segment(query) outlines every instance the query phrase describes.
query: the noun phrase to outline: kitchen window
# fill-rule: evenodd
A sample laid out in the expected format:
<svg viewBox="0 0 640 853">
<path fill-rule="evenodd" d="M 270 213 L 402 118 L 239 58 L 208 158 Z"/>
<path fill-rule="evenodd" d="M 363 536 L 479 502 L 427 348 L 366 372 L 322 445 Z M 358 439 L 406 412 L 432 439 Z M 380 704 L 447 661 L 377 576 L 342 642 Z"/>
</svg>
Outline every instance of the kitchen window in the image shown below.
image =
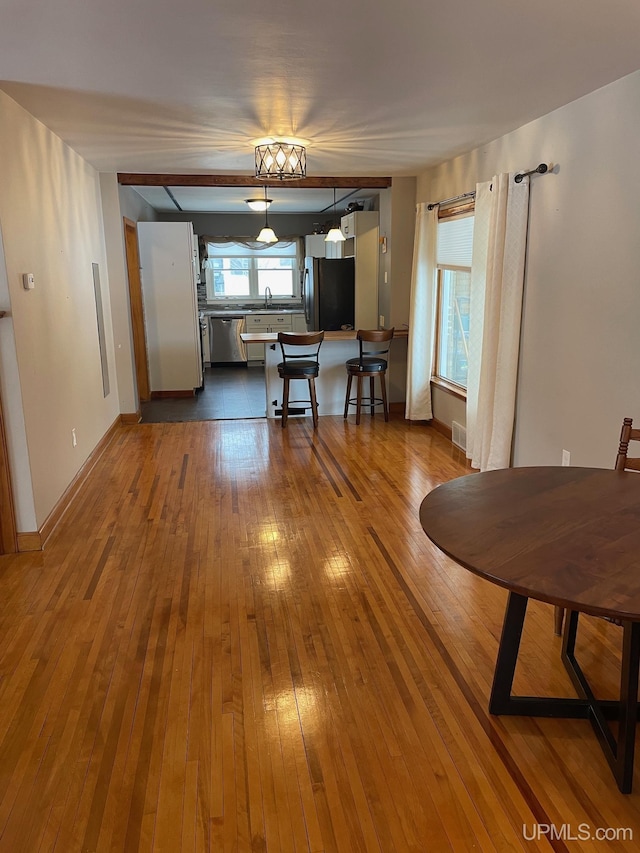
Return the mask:
<svg viewBox="0 0 640 853">
<path fill-rule="evenodd" d="M 207 302 L 264 300 L 268 288 L 273 299 L 300 297 L 300 280 L 296 241 L 282 241 L 267 245 L 240 242 L 208 243 L 208 257 L 204 264 Z"/>
<path fill-rule="evenodd" d="M 434 369 L 435 378 L 463 390 L 467 388 L 469 321 L 472 246 L 473 240 L 473 209 L 466 204 L 462 212 L 456 208 L 444 210 L 438 224 L 436 264 L 437 268 L 437 306 Z"/>
</svg>

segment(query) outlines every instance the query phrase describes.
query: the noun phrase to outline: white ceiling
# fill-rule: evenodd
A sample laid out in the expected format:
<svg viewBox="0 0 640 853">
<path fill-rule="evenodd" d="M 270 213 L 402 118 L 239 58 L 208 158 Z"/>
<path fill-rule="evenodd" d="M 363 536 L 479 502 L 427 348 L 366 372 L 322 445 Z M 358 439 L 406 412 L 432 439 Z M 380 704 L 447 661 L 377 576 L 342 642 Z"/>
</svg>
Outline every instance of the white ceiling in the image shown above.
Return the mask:
<svg viewBox="0 0 640 853">
<path fill-rule="evenodd" d="M 471 0 L 384 0 L 325 0 L 321 3 L 298 0 L 114 0 L 90 3 L 79 0 L 0 0 L 0 87 L 67 142 L 100 171 L 252 174 L 254 142 L 263 138 L 295 138 L 306 142 L 308 175 L 410 175 L 480 145 L 640 67 L 640 4 L 635 0 Z"/>
<path fill-rule="evenodd" d="M 158 211 L 172 213 L 177 211 L 194 212 L 231 212 L 252 213 L 245 202 L 250 198 L 264 198 L 264 188 L 185 187 L 167 186 L 150 187 L 144 186 L 134 186 L 135 190 L 153 207 Z M 268 196 L 272 201 L 268 214 L 285 213 L 315 214 L 330 216 L 333 209 L 333 189 L 288 188 L 284 186 L 277 185 L 268 187 Z M 342 189 L 338 187 L 336 191 L 336 210 L 341 214 L 350 202 L 359 202 L 363 205 L 362 209 L 369 209 L 370 202 L 376 208 L 375 202 L 369 201 L 379 196 L 379 189 Z"/>
</svg>

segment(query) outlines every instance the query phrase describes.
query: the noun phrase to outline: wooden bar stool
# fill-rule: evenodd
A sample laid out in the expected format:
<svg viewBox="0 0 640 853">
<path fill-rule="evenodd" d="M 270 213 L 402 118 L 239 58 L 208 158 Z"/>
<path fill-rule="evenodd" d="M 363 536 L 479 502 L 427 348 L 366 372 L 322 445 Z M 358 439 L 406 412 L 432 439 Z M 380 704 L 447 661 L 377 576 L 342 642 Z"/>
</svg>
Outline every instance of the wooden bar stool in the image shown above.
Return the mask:
<svg viewBox="0 0 640 853">
<path fill-rule="evenodd" d="M 349 406 L 356 404 L 356 424 L 360 423 L 361 408 L 363 404 L 370 407 L 370 413 L 374 416 L 375 406 L 383 405 L 384 419 L 388 422 L 388 407 L 385 376 L 388 364 L 386 359 L 394 333 L 394 328 L 387 330 L 358 330 L 357 335 L 360 353 L 358 358 L 349 359 L 345 364 L 348 376 L 344 412 L 344 418 L 347 419 Z M 362 381 L 364 377 L 369 377 L 369 397 L 362 397 Z M 381 397 L 376 398 L 374 385 L 376 376 L 380 378 Z M 355 397 L 350 398 L 353 376 L 357 377 L 357 389 Z"/>
<path fill-rule="evenodd" d="M 319 350 L 324 337 L 324 331 L 304 333 L 278 332 L 278 341 L 281 348 L 283 361 L 277 365 L 278 373 L 283 380 L 283 393 L 281 423 L 282 428 L 286 428 L 290 406 L 293 402 L 299 409 L 301 403 L 309 404 L 300 407 L 304 410 L 311 408 L 314 428 L 318 426 L 318 406 L 316 398 L 315 381 L 319 374 Z M 310 398 L 306 400 L 289 401 L 289 389 L 290 381 L 297 379 L 307 379 Z"/>
</svg>

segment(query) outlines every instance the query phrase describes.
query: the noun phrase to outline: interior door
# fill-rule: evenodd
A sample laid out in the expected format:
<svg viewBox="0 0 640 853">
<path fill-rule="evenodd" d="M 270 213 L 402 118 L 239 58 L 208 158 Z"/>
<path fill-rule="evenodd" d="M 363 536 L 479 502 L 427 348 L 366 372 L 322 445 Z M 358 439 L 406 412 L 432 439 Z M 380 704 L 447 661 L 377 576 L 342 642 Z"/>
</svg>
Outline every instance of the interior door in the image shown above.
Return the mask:
<svg viewBox="0 0 640 853">
<path fill-rule="evenodd" d="M 124 227 L 125 249 L 128 278 L 132 331 L 134 356 L 138 393 L 140 401 L 148 401 L 150 397 L 150 388 L 147 351 L 144 318 L 144 312 L 140 271 L 138 240 L 136 224 L 124 217 Z"/>
</svg>

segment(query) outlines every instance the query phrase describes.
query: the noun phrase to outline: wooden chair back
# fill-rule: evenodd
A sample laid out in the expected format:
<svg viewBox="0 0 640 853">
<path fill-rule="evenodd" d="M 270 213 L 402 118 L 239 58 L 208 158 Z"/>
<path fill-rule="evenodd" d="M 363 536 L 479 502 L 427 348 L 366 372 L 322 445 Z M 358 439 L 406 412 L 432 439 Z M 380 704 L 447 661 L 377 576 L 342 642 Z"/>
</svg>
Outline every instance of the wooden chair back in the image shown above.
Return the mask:
<svg viewBox="0 0 640 853">
<path fill-rule="evenodd" d="M 318 366 L 320 347 L 324 338 L 324 331 L 301 333 L 289 332 L 278 332 L 278 340 L 282 353 L 283 363 L 286 369 L 288 364 L 295 365 L 295 361 L 300 359 L 315 363 L 316 367 Z"/>
<path fill-rule="evenodd" d="M 378 357 L 386 355 L 389 351 L 390 347 L 390 342 L 394 335 L 394 328 L 389 329 L 375 330 L 357 330 L 357 338 L 359 342 L 360 359 L 373 356 Z M 374 348 L 371 344 L 377 344 L 378 346 Z"/>
<path fill-rule="evenodd" d="M 625 417 L 623 420 L 618 451 L 615 463 L 615 470 L 619 471 L 632 470 L 640 472 L 640 458 L 628 457 L 628 447 L 630 441 L 640 441 L 640 429 L 633 429 L 633 422 L 632 418 Z M 554 630 L 556 635 L 561 635 L 564 618 L 565 609 L 558 606 L 554 607 Z M 622 624 L 614 619 L 608 619 L 617 624 Z"/>
<path fill-rule="evenodd" d="M 640 429 L 632 429 L 633 422 L 632 418 L 624 418 L 620 438 L 620 442 L 615 464 L 615 470 L 631 470 L 640 471 L 640 458 L 632 458 L 628 457 L 628 447 L 630 441 L 640 441 Z"/>
</svg>

